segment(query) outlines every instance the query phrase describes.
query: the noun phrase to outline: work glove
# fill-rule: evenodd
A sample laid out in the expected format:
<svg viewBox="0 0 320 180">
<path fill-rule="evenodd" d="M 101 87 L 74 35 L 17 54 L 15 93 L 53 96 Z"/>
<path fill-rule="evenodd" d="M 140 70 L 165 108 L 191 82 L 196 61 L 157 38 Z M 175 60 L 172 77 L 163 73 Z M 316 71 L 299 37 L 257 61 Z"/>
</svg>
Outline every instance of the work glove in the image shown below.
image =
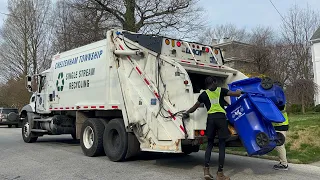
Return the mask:
<svg viewBox="0 0 320 180">
<path fill-rule="evenodd" d="M 188 114 L 186 110 L 185 112 L 182 113 L 182 118 L 184 119 L 188 119 L 190 117 L 189 112 Z"/>
</svg>

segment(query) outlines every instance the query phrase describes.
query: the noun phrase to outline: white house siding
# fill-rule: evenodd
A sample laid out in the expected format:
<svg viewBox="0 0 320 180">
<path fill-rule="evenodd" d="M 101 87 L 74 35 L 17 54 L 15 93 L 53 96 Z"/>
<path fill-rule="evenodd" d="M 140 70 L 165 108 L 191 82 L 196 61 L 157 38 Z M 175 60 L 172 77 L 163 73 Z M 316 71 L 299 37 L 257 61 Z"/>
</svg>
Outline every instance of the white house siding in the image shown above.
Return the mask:
<svg viewBox="0 0 320 180">
<path fill-rule="evenodd" d="M 312 44 L 312 56 L 313 64 L 314 76 L 314 80 L 316 84 L 320 87 L 320 42 L 319 42 Z M 319 93 L 315 95 L 315 104 L 320 104 L 320 91 L 317 92 Z"/>
</svg>

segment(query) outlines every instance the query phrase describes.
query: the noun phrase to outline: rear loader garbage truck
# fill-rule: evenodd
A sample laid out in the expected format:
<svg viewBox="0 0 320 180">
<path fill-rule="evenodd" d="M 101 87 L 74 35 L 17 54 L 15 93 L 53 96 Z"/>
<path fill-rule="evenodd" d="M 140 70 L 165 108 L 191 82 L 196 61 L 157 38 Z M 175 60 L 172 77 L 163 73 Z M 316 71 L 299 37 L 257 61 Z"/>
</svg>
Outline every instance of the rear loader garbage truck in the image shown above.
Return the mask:
<svg viewBox="0 0 320 180">
<path fill-rule="evenodd" d="M 205 105 L 200 108 L 187 119 L 182 121 L 182 112 L 190 107 L 196 102 L 199 95 L 204 89 L 204 79 L 208 76 L 214 76 L 219 80 L 220 86 L 227 88 L 229 83 L 248 78 L 242 73 L 225 65 L 220 49 L 215 49 L 207 45 L 159 36 L 144 35 L 121 30 L 108 30 L 106 34 L 106 38 L 100 41 L 54 55 L 52 59 L 52 64 L 50 68 L 38 74 L 27 77 L 26 85 L 28 90 L 33 93 L 29 103 L 21 110 L 20 115 L 23 120 L 22 135 L 23 140 L 27 143 L 35 142 L 37 138 L 46 135 L 71 134 L 70 138 L 79 139 L 83 153 L 87 156 L 97 156 L 105 153 L 111 161 L 122 161 L 141 151 L 147 151 L 177 153 L 190 153 L 199 151 L 199 146 L 205 141 L 206 115 Z M 37 82 L 37 90 L 33 89 L 33 82 Z M 226 97 L 226 102 L 231 102 Z"/>
</svg>

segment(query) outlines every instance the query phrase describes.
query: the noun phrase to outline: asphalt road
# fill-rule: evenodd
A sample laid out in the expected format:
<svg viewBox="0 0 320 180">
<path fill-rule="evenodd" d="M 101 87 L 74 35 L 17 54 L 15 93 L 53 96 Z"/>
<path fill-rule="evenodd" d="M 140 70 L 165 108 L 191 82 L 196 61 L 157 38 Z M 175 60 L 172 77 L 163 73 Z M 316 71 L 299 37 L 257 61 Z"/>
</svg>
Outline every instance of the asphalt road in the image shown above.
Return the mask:
<svg viewBox="0 0 320 180">
<path fill-rule="evenodd" d="M 204 154 L 203 151 L 186 156 L 182 155 L 170 154 L 165 155 L 152 153 L 144 153 L 140 156 L 130 161 L 118 163 L 110 162 L 106 156 L 90 158 L 83 155 L 80 147 L 79 142 L 72 140 L 71 136 L 46 136 L 39 138 L 37 142 L 32 144 L 28 144 L 24 143 L 21 137 L 21 129 L 0 127 L 0 180 L 90 180 L 94 179 L 115 180 L 169 180 L 193 180 L 202 179 L 203 173 L 202 167 Z M 254 158 L 226 155 L 225 170 L 225 174 L 230 175 L 232 180 L 244 180 L 248 179 L 253 180 L 271 180 L 280 179 L 284 180 L 303 179 L 308 180 L 319 179 L 320 175 L 320 167 L 309 165 L 305 165 L 289 164 L 289 171 L 276 171 L 271 168 L 277 162 Z M 212 157 L 213 165 L 217 160 L 217 154 L 213 152 Z M 216 171 L 217 167 L 215 164 L 211 172 Z"/>
</svg>

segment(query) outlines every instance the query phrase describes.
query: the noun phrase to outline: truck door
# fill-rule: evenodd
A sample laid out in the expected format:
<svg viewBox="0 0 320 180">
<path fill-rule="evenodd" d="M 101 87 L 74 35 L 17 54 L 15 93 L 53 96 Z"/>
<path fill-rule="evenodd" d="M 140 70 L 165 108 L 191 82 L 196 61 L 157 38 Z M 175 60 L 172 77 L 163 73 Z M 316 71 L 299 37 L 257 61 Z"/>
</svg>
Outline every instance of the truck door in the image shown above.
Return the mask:
<svg viewBox="0 0 320 180">
<path fill-rule="evenodd" d="M 39 87 L 36 99 L 36 111 L 39 113 L 44 113 L 49 111 L 48 104 L 48 84 L 46 80 L 46 76 L 44 75 L 40 75 L 39 78 L 39 82 L 38 89 Z"/>
</svg>

